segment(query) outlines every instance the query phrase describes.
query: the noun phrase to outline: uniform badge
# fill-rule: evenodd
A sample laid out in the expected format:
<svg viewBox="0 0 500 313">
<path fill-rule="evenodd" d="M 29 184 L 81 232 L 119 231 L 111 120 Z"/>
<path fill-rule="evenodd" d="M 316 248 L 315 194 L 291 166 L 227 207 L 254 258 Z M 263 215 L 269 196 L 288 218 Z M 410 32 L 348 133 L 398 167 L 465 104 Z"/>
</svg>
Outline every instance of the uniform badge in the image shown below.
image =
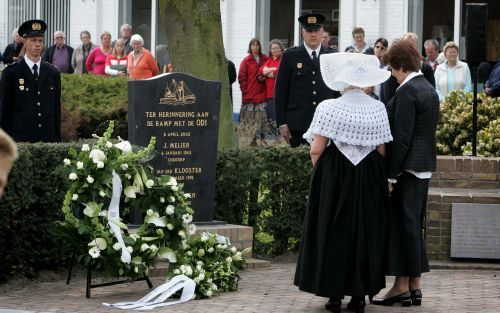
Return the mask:
<svg viewBox="0 0 500 313">
<path fill-rule="evenodd" d="M 19 79 L 19 84 L 22 85 L 24 84 L 24 79 L 22 78 Z"/>
<path fill-rule="evenodd" d="M 24 85 L 20 85 L 19 88 L 22 92 L 24 89 Z"/>
<path fill-rule="evenodd" d="M 297 67 L 298 69 L 302 68 L 302 63 L 297 63 Z"/>
</svg>

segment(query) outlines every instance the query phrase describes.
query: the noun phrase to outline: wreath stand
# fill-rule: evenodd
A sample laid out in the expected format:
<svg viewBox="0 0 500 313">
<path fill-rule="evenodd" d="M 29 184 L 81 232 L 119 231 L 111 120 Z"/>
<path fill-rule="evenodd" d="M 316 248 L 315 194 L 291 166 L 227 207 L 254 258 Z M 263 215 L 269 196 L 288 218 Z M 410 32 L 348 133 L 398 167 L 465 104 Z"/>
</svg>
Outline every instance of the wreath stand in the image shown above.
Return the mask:
<svg viewBox="0 0 500 313">
<path fill-rule="evenodd" d="M 153 285 L 147 274 L 143 274 L 143 277 L 134 279 L 130 278 L 131 279 L 125 279 L 116 281 L 108 282 L 97 284 L 92 284 L 91 280 L 92 278 L 92 272 L 90 267 L 85 267 L 87 268 L 86 291 L 86 298 L 90 298 L 91 293 L 91 289 L 94 288 L 109 286 L 114 285 L 126 283 L 146 280 L 149 289 L 153 288 Z M 67 285 L 69 285 L 71 277 L 73 265 L 75 260 L 75 255 L 73 252 L 71 259 L 67 279 Z"/>
</svg>

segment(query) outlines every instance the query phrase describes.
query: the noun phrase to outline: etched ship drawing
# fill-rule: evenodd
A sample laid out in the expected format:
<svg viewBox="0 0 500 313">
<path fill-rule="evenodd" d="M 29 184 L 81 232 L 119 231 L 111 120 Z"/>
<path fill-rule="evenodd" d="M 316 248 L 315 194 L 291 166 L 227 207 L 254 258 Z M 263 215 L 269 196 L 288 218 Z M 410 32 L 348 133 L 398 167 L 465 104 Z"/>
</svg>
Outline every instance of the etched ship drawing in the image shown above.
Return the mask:
<svg viewBox="0 0 500 313">
<path fill-rule="evenodd" d="M 164 97 L 160 98 L 160 104 L 177 105 L 182 105 L 195 103 L 196 97 L 183 81 L 177 82 L 174 78 L 171 83 L 167 83 L 165 91 Z"/>
</svg>

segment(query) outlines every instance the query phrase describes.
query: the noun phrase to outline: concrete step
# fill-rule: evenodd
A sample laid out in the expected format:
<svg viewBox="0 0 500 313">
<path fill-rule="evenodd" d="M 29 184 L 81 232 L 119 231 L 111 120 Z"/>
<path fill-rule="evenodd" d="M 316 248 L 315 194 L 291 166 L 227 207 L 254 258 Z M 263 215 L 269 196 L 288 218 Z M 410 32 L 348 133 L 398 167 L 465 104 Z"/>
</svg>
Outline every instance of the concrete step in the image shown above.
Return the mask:
<svg viewBox="0 0 500 313">
<path fill-rule="evenodd" d="M 246 269 L 253 270 L 267 268 L 271 266 L 271 262 L 266 260 L 257 259 L 251 258 L 247 258 L 246 261 Z"/>
<path fill-rule="evenodd" d="M 429 202 L 456 203 L 467 203 L 490 204 L 500 204 L 500 189 L 497 188 L 493 189 L 483 189 L 461 188 L 434 188 L 429 188 L 429 197 L 428 195 Z"/>
</svg>

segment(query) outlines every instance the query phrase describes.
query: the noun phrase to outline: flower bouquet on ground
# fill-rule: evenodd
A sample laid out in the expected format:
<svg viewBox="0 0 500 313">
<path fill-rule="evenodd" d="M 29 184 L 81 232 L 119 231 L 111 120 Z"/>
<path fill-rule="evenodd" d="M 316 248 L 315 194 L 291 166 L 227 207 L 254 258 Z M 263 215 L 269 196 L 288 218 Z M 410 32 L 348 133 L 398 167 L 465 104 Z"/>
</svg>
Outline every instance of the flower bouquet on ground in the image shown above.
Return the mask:
<svg viewBox="0 0 500 313">
<path fill-rule="evenodd" d="M 175 263 L 186 239 L 195 233 L 196 228 L 192 221 L 193 210 L 187 205 L 186 200 L 190 195 L 182 192 L 182 186 L 172 177 L 167 175 L 157 176 L 145 163 L 148 156 L 152 153 L 156 138 L 152 138 L 147 148 L 134 152 L 128 141 L 111 142 L 114 123 L 110 122 L 108 129 L 93 145 L 84 144 L 79 152 L 72 148 L 69 152 L 71 159 L 65 159 L 64 164 L 68 171 L 68 179 L 72 182 L 64 200 L 62 209 L 65 219 L 57 225 L 58 233 L 74 244 L 77 261 L 108 276 L 116 277 L 121 276 L 138 277 L 148 273 L 148 268 L 154 265 L 157 257 L 168 259 L 169 263 Z M 135 233 L 129 232 L 122 219 L 131 208 L 139 208 L 145 215 L 144 222 Z"/>
</svg>

